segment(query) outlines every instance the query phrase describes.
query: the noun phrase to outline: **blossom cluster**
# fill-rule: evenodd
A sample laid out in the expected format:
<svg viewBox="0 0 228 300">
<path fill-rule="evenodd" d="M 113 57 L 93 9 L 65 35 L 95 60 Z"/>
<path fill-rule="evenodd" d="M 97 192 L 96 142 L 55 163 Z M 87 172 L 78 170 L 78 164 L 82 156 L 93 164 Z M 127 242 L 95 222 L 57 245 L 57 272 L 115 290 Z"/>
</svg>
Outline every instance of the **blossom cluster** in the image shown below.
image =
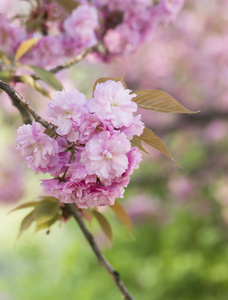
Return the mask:
<svg viewBox="0 0 228 300">
<path fill-rule="evenodd" d="M 25 40 L 34 37 L 40 37 L 34 48 L 24 55 L 19 61 L 25 64 L 31 64 L 43 67 L 52 67 L 62 63 L 64 58 L 69 57 L 73 57 L 85 50 L 96 45 L 99 41 L 103 46 L 103 51 L 95 50 L 92 55 L 106 61 L 118 55 L 134 51 L 141 45 L 147 41 L 157 30 L 158 26 L 174 21 L 185 0 L 161 0 L 157 5 L 153 5 L 151 0 L 113 1 L 100 0 L 88 1 L 83 1 L 69 14 L 60 7 L 57 2 L 50 3 L 49 1 L 43 0 L 37 7 L 33 7 L 23 23 L 23 27 L 13 27 L 3 15 L 0 15 L 0 50 L 5 52 L 9 56 L 14 54 L 19 44 Z"/>
<path fill-rule="evenodd" d="M 31 125 L 23 125 L 18 130 L 17 147 L 26 159 L 28 166 L 36 172 L 49 173 L 55 178 L 42 180 L 42 187 L 46 193 L 55 197 L 66 203 L 74 202 L 81 208 L 109 205 L 113 205 L 116 198 L 123 198 L 124 189 L 129 183 L 129 177 L 138 166 L 141 159 L 141 155 L 137 147 L 131 148 L 130 140 L 136 135 L 140 136 L 144 128 L 140 115 L 134 116 L 137 109 L 137 104 L 131 100 L 137 95 L 131 93 L 131 90 L 124 88 L 123 83 L 110 80 L 96 85 L 93 98 L 87 101 L 85 95 L 75 89 L 68 92 L 63 91 L 57 92 L 53 100 L 49 103 L 49 107 L 46 113 L 49 117 L 51 122 L 57 129 L 52 136 L 46 134 L 45 130 L 39 123 L 35 122 Z"/>
<path fill-rule="evenodd" d="M 13 55 L 18 47 L 22 40 L 26 39 L 26 34 L 22 27 L 12 27 L 9 23 L 7 18 L 2 14 L 0 14 L 0 51 L 6 52 L 5 53 L 10 56 Z"/>
</svg>

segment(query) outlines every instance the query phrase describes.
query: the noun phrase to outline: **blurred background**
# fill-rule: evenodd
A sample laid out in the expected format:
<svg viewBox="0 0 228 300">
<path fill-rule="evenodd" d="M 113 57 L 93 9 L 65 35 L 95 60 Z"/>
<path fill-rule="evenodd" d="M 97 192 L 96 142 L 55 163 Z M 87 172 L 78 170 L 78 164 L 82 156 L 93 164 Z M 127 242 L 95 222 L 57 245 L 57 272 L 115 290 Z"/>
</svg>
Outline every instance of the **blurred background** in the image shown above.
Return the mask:
<svg viewBox="0 0 228 300">
<path fill-rule="evenodd" d="M 134 174 L 121 202 L 132 219 L 135 241 L 130 236 L 127 231 L 118 221 L 109 208 L 104 213 L 113 227 L 114 241 L 111 249 L 95 221 L 90 227 L 106 257 L 120 273 L 123 281 L 136 299 L 153 300 L 224 300 L 228 299 L 228 124 L 228 2 L 224 0 L 187 0 L 174 24 L 160 30 L 151 42 L 132 55 L 116 59 L 112 64 L 95 64 L 91 57 L 67 71 L 60 72 L 57 78 L 66 80 L 64 86 L 66 90 L 76 87 L 90 97 L 93 84 L 97 78 L 107 76 L 118 76 L 124 73 L 128 87 L 133 90 L 144 89 L 158 89 L 168 92 L 189 109 L 202 111 L 198 114 L 192 115 L 164 114 L 150 111 L 140 111 L 147 126 L 153 130 L 165 143 L 171 154 L 184 168 L 179 168 L 156 150 L 147 148 L 151 155 L 144 155 L 140 167 Z M 74 220 L 60 226 L 56 224 L 52 227 L 49 235 L 42 231 L 34 235 L 34 228 L 28 229 L 17 242 L 16 239 L 21 220 L 28 211 L 24 210 L 7 214 L 12 208 L 26 201 L 36 200 L 42 193 L 39 180 L 46 177 L 29 171 L 15 149 L 16 131 L 22 120 L 6 95 L 1 94 L 0 111 L 0 210 L 0 300 L 83 299 L 88 300 L 107 299 L 111 300 L 122 299 L 118 291 L 104 270 L 98 264 L 93 254 Z M 48 99 L 42 98 L 35 92 L 18 83 L 18 90 L 42 115 L 47 108 Z"/>
</svg>

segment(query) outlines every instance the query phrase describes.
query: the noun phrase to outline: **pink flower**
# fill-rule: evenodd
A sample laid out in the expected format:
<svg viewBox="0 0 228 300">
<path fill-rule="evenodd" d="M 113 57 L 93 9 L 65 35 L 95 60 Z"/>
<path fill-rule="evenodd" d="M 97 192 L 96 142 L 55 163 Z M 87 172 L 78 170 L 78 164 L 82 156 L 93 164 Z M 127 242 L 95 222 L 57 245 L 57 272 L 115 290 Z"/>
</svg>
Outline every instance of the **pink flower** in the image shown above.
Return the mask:
<svg viewBox="0 0 228 300">
<path fill-rule="evenodd" d="M 56 179 L 43 180 L 41 185 L 46 193 L 60 199 L 63 203 L 76 203 L 79 208 L 85 208 L 98 206 L 113 205 L 116 198 L 123 198 L 124 189 L 128 184 L 130 179 L 129 176 L 133 173 L 134 169 L 138 168 L 138 165 L 141 160 L 141 155 L 137 148 L 132 148 L 127 154 L 128 165 L 126 170 L 119 178 L 118 176 L 112 179 L 106 179 L 102 181 L 98 181 L 96 174 L 89 175 L 83 163 L 78 161 L 77 158 L 78 154 L 76 153 L 75 159 L 76 161 L 70 165 L 66 178 L 64 182 L 62 182 Z"/>
<path fill-rule="evenodd" d="M 133 117 L 133 121 L 130 125 L 129 127 L 122 127 L 120 130 L 120 132 L 126 133 L 125 134 L 130 140 L 132 139 L 134 135 L 139 136 L 143 133 L 143 130 L 145 126 L 143 122 L 141 120 L 141 115 L 136 115 L 138 116 Z"/>
<path fill-rule="evenodd" d="M 164 24 L 170 23 L 176 19 L 178 14 L 183 6 L 185 0 L 161 0 L 159 4 L 156 6 L 155 7 L 153 13 L 157 23 L 158 22 Z"/>
<path fill-rule="evenodd" d="M 64 182 L 60 182 L 59 179 L 52 178 L 54 179 L 50 179 L 42 180 L 41 185 L 45 193 L 54 197 L 61 200 L 62 190 L 63 190 Z"/>
<path fill-rule="evenodd" d="M 32 50 L 22 57 L 20 61 L 27 64 L 37 65 L 43 67 L 48 67 L 55 66 L 61 63 L 63 60 L 64 51 L 63 51 L 61 42 L 58 37 L 57 37 L 49 35 L 41 38 L 40 39 Z"/>
<path fill-rule="evenodd" d="M 88 5 L 79 5 L 71 14 L 65 21 L 63 25 L 65 32 L 62 36 L 62 45 L 66 52 L 66 55 L 75 55 L 85 49 L 95 45 L 97 42 L 96 34 L 95 33 L 95 29 L 98 25 L 98 14 L 96 8 Z"/>
<path fill-rule="evenodd" d="M 6 17 L 2 14 L 0 14 L 0 50 L 5 52 L 8 55 L 13 55 L 21 42 L 25 39 L 26 39 L 26 34 L 24 30 L 20 27 L 12 27 L 9 23 Z"/>
<path fill-rule="evenodd" d="M 57 165 L 59 161 L 58 152 L 58 143 L 53 139 L 44 133 L 43 134 L 44 128 L 38 123 L 34 121 L 32 125 L 24 125 L 20 127 L 17 131 L 17 136 L 16 141 L 17 145 L 17 149 L 21 150 L 22 156 L 25 157 L 28 165 L 31 169 L 35 170 L 36 174 L 40 171 L 44 173 L 48 172 L 50 167 L 52 168 Z"/>
<path fill-rule="evenodd" d="M 90 114 L 85 115 L 85 117 L 82 122 L 82 123 L 79 128 L 79 140 L 82 144 L 86 142 L 91 139 L 95 132 L 97 134 L 101 132 L 102 131 L 110 131 L 110 132 L 114 131 L 114 127 L 112 123 L 108 120 L 103 122 L 94 114 L 88 113 Z M 89 103 L 89 102 L 90 101 L 86 102 Z"/>
<path fill-rule="evenodd" d="M 95 183 L 96 184 L 92 184 L 88 185 L 88 187 L 85 191 L 85 193 L 83 197 L 77 199 L 77 204 L 79 208 L 84 208 L 102 206 L 113 205 L 115 201 L 115 199 L 121 197 L 122 194 L 118 191 L 120 190 L 114 186 L 105 187 L 97 184 Z"/>
<path fill-rule="evenodd" d="M 97 177 L 95 174 L 89 175 L 85 167 L 85 166 L 80 160 L 81 153 L 77 150 L 76 154 L 75 155 L 75 159 L 73 163 L 71 163 L 68 165 L 69 167 L 67 175 L 70 179 L 71 182 L 79 182 L 84 181 L 85 183 L 86 184 L 97 181 Z"/>
<path fill-rule="evenodd" d="M 94 98 L 89 101 L 88 106 L 90 112 L 95 114 L 102 120 L 109 120 L 113 123 L 114 127 L 119 128 L 122 126 L 128 127 L 133 121 L 133 114 L 137 109 L 137 104 L 131 101 L 135 94 L 130 94 L 131 90 L 125 89 L 123 85 L 120 81 L 116 82 L 111 80 L 109 80 L 104 83 L 97 83 L 94 93 Z"/>
<path fill-rule="evenodd" d="M 138 32 L 131 29 L 128 25 L 124 24 L 120 24 L 116 29 L 109 29 L 105 35 L 104 38 L 104 42 L 108 50 L 111 54 L 120 55 L 130 53 L 134 51 L 139 44 L 140 42 L 140 36 Z"/>
<path fill-rule="evenodd" d="M 85 106 L 86 102 L 86 98 L 84 94 L 80 93 L 78 90 L 74 89 L 66 93 L 66 91 L 56 92 L 54 99 L 49 103 L 49 108 L 46 113 L 50 118 L 51 122 L 58 127 L 56 131 L 58 134 L 67 137 L 71 141 L 76 141 L 78 138 L 78 126 L 80 126 L 84 115 L 87 111 Z"/>
<path fill-rule="evenodd" d="M 80 5 L 71 13 L 70 17 L 67 18 L 64 23 L 64 28 L 67 34 L 73 38 L 76 39 L 77 34 L 82 30 L 91 30 L 95 29 L 98 25 L 98 14 L 96 8 L 93 7 L 88 5 Z M 83 33 L 82 31 L 81 34 Z"/>
<path fill-rule="evenodd" d="M 65 172 L 69 162 L 71 154 L 70 151 L 66 151 L 69 146 L 67 141 L 66 139 L 58 136 L 56 140 L 58 144 L 58 157 L 59 159 L 58 164 L 52 167 L 49 166 L 48 171 L 52 176 L 59 177 L 57 176 L 61 177 L 64 173 Z"/>
<path fill-rule="evenodd" d="M 98 135 L 94 135 L 87 143 L 84 150 L 81 155 L 81 161 L 84 165 L 89 175 L 95 174 L 102 180 L 107 178 L 111 179 L 122 175 L 126 170 L 128 166 L 128 159 L 126 154 L 130 151 L 131 147 L 130 143 L 125 134 L 119 132 L 112 134 L 109 132 L 104 131 Z"/>
</svg>

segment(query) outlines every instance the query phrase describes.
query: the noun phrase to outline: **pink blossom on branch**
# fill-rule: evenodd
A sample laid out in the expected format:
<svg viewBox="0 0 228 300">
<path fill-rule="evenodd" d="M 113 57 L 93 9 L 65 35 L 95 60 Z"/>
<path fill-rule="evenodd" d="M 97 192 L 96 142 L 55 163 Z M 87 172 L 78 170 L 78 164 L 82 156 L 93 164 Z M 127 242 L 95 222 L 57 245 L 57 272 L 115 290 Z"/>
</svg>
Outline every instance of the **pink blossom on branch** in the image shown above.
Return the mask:
<svg viewBox="0 0 228 300">
<path fill-rule="evenodd" d="M 20 62 L 32 65 L 37 65 L 44 68 L 46 67 L 49 68 L 56 65 L 61 64 L 63 61 L 64 50 L 63 50 L 61 42 L 58 37 L 50 35 L 46 35 L 48 36 L 41 37 L 33 49 L 30 51 L 20 59 Z"/>
<path fill-rule="evenodd" d="M 26 35 L 24 29 L 20 27 L 14 27 L 10 25 L 6 17 L 2 14 L 0 14 L 0 51 L 1 51 L 5 52 L 8 56 L 15 54 L 15 52 L 19 45 L 26 37 Z"/>
<path fill-rule="evenodd" d="M 90 175 L 95 174 L 102 180 L 108 178 L 112 179 L 116 177 L 120 176 L 124 173 L 128 166 L 128 161 L 126 153 L 130 151 L 131 147 L 130 142 L 124 133 L 120 134 L 120 133 L 109 134 L 111 133 L 107 131 L 106 132 L 102 132 L 98 135 L 94 135 L 92 139 L 88 141 L 86 145 L 84 150 L 81 155 L 81 162 L 85 164 L 86 169 Z"/>
<path fill-rule="evenodd" d="M 123 198 L 124 190 L 128 184 L 133 171 L 137 169 L 142 157 L 137 148 L 131 148 L 130 140 L 136 135 L 141 135 L 144 125 L 141 121 L 141 115 L 136 116 L 132 115 L 137 109 L 137 104 L 131 101 L 135 96 L 119 82 L 109 80 L 105 82 L 97 84 L 94 93 L 94 98 L 87 101 L 85 95 L 76 90 L 57 92 L 54 98 L 49 104 L 47 112 L 52 124 L 56 126 L 56 131 L 53 138 L 45 134 L 40 124 L 35 122 L 31 125 L 23 125 L 18 130 L 17 147 L 26 159 L 28 166 L 38 173 L 40 171 L 44 173 L 48 172 L 56 178 L 42 181 L 43 190 L 48 194 L 60 199 L 64 203 L 75 203 L 81 208 L 109 205 L 113 205 L 116 198 Z"/>
<path fill-rule="evenodd" d="M 123 126 L 129 126 L 133 121 L 133 114 L 137 109 L 137 104 L 131 101 L 136 95 L 134 94 L 130 94 L 131 90 L 125 89 L 123 85 L 120 81 L 116 82 L 111 80 L 109 80 L 104 83 L 97 83 L 94 93 L 94 98 L 89 101 L 88 106 L 90 112 L 96 114 L 99 118 L 99 119 L 103 121 L 110 120 L 114 126 L 114 127 L 119 128 Z"/>
<path fill-rule="evenodd" d="M 44 133 L 44 129 L 38 122 L 33 122 L 33 124 L 24 125 L 19 128 L 17 132 L 18 135 L 16 141 L 17 145 L 17 149 L 21 150 L 22 156 L 24 156 L 28 165 L 31 169 L 35 170 L 36 174 L 40 171 L 44 173 L 48 172 L 50 167 L 52 168 L 57 165 L 59 160 L 58 153 L 58 145 L 56 141 Z"/>
<path fill-rule="evenodd" d="M 60 37 L 61 42 L 66 56 L 74 56 L 78 54 L 84 50 L 97 44 L 97 40 L 95 32 L 96 27 L 98 27 L 98 13 L 95 7 L 87 5 L 79 5 L 79 7 L 75 9 L 69 17 L 64 21 L 63 25 L 64 33 Z"/>
<path fill-rule="evenodd" d="M 50 118 L 51 122 L 58 127 L 56 131 L 59 135 L 65 136 L 71 141 L 78 140 L 78 128 L 82 123 L 84 115 L 87 111 L 85 104 L 86 104 L 86 96 L 75 89 L 66 93 L 65 91 L 57 92 L 53 100 L 49 104 L 49 108 L 46 113 Z"/>
</svg>

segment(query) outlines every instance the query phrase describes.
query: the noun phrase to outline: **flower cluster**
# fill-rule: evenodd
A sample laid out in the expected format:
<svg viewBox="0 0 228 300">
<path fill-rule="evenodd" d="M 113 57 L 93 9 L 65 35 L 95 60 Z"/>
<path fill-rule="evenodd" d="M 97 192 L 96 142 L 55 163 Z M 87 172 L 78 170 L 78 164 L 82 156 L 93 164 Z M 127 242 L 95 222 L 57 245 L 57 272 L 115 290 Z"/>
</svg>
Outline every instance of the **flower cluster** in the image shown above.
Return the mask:
<svg viewBox="0 0 228 300">
<path fill-rule="evenodd" d="M 7 18 L 2 14 L 0 14 L 0 51 L 4 52 L 10 56 L 14 54 L 19 45 L 22 40 L 26 38 L 26 35 L 24 31 L 21 27 L 14 27 L 10 25 Z"/>
<path fill-rule="evenodd" d="M 73 57 L 85 50 L 96 45 L 99 41 L 103 47 L 93 52 L 92 57 L 98 57 L 105 61 L 111 60 L 115 56 L 135 51 L 138 47 L 146 42 L 157 30 L 159 26 L 174 21 L 183 4 L 184 0 L 161 0 L 157 5 L 153 5 L 151 0 L 146 0 L 109 1 L 103 0 L 83 1 L 70 13 L 65 11 L 55 2 L 51 3 L 47 0 L 43 1 L 32 7 L 28 15 L 23 22 L 23 27 L 12 27 L 4 16 L 0 14 L 0 50 L 5 52 L 8 56 L 14 54 L 20 43 L 32 37 L 39 37 L 39 40 L 33 49 L 20 58 L 20 62 L 24 64 L 30 64 L 48 68 L 61 64 L 66 57 Z"/>
<path fill-rule="evenodd" d="M 37 43 L 34 48 L 21 59 L 22 62 L 28 64 L 35 64 L 44 67 L 56 65 L 61 63 L 64 57 L 71 57 L 75 56 L 80 53 L 84 50 L 97 44 L 97 39 L 95 34 L 95 30 L 98 25 L 98 13 L 96 9 L 92 6 L 86 4 L 84 5 L 80 5 L 72 12 L 70 16 L 63 18 L 64 21 L 59 24 L 58 28 L 55 28 L 55 34 L 50 34 L 42 36 Z"/>
<path fill-rule="evenodd" d="M 31 125 L 24 125 L 18 129 L 17 147 L 26 159 L 28 166 L 37 172 L 49 173 L 55 178 L 42 181 L 42 186 L 45 192 L 67 203 L 75 202 L 81 208 L 109 205 L 113 205 L 116 198 L 123 198 L 124 188 L 129 184 L 129 177 L 138 166 L 141 159 L 141 155 L 136 147 L 132 149 L 130 141 L 134 135 L 141 135 L 144 126 L 140 119 L 141 115 L 133 116 L 137 109 L 137 104 L 131 100 L 136 96 L 129 90 L 124 88 L 123 83 L 110 80 L 96 85 L 93 98 L 87 101 L 85 95 L 76 90 L 57 92 L 54 98 L 49 104 L 47 112 L 52 124 L 57 128 L 52 137 L 46 134 L 41 125 L 35 122 Z"/>
<path fill-rule="evenodd" d="M 112 15 L 118 14 L 122 16 L 121 20 L 119 23 L 112 26 L 109 25 L 106 29 L 103 39 L 108 51 L 113 55 L 118 55 L 135 51 L 138 47 L 144 43 L 156 33 L 159 26 L 169 23 L 175 20 L 179 11 L 183 7 L 184 0 L 161 0 L 160 3 L 154 6 L 150 0 L 118 1 L 120 0 L 111 1 L 99 0 L 101 7 L 105 8 L 105 13 L 108 17 L 110 19 Z"/>
</svg>

